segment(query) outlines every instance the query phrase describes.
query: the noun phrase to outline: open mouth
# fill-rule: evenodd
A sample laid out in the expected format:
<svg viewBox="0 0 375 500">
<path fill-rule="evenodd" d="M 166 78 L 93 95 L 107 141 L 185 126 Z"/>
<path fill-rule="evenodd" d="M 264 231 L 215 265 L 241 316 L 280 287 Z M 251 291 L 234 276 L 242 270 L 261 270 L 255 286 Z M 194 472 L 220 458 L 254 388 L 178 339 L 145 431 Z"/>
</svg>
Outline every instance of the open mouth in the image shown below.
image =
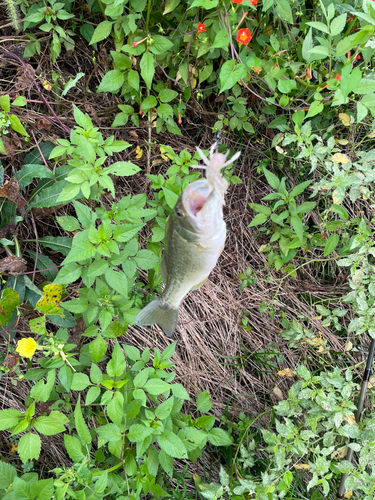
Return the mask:
<svg viewBox="0 0 375 500">
<path fill-rule="evenodd" d="M 210 194 L 212 190 L 208 185 L 207 181 L 203 180 L 201 186 L 193 186 L 194 183 L 191 184 L 191 190 L 188 185 L 184 193 L 183 199 L 183 203 L 186 210 L 191 216 L 197 217 L 202 209 Z"/>
</svg>

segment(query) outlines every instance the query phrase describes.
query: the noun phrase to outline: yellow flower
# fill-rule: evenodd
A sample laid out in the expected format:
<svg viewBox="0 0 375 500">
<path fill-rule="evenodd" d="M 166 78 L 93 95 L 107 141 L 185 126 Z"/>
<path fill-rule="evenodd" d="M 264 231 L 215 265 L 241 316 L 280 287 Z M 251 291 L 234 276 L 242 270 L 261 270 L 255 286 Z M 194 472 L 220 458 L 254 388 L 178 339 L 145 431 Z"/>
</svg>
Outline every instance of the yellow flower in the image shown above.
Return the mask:
<svg viewBox="0 0 375 500">
<path fill-rule="evenodd" d="M 27 358 L 31 358 L 32 357 L 36 350 L 37 344 L 33 338 L 25 338 L 18 341 L 17 344 L 16 352 L 17 352 L 22 356 Z"/>
</svg>

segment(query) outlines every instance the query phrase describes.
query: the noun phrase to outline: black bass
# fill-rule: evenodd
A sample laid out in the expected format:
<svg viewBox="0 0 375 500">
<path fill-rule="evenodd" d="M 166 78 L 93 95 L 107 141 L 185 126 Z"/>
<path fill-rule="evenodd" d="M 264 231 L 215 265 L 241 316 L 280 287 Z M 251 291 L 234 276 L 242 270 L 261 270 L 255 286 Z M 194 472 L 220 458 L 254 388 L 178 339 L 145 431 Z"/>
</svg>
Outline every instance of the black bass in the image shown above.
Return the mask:
<svg viewBox="0 0 375 500">
<path fill-rule="evenodd" d="M 197 289 L 204 283 L 215 266 L 224 247 L 226 235 L 226 228 L 223 217 L 224 196 L 228 187 L 228 183 L 221 173 L 222 169 L 237 159 L 241 153 L 236 153 L 228 162 L 225 155 L 213 152 L 215 145 L 211 148 L 209 161 L 198 147 L 198 152 L 205 164 L 206 178 L 194 182 L 188 185 L 180 196 L 174 209 L 171 213 L 166 226 L 165 245 L 161 265 L 161 274 L 166 287 L 160 298 L 153 301 L 149 304 L 136 316 L 135 321 L 137 325 L 147 326 L 158 324 L 169 338 L 174 333 L 177 323 L 180 303 L 188 292 Z"/>
</svg>

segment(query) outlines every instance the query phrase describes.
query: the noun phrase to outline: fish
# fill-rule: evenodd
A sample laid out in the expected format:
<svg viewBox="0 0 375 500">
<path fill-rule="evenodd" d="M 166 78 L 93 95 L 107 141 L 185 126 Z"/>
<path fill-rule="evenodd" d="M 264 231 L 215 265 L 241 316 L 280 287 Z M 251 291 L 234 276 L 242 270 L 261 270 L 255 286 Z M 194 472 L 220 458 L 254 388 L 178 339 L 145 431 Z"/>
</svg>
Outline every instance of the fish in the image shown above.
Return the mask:
<svg viewBox="0 0 375 500">
<path fill-rule="evenodd" d="M 227 155 L 215 151 L 218 145 L 214 143 L 210 151 L 209 160 L 198 147 L 198 153 L 205 165 L 196 167 L 206 169 L 206 178 L 195 181 L 189 184 L 182 193 L 169 217 L 166 227 L 165 240 L 165 246 L 161 262 L 161 274 L 165 287 L 161 296 L 151 302 L 140 311 L 134 321 L 136 325 L 144 326 L 159 325 L 168 337 L 172 337 L 177 325 L 180 305 L 185 296 L 192 290 L 196 290 L 202 286 L 215 266 L 220 255 L 224 248 L 226 236 L 226 227 L 223 216 L 224 197 L 229 184 L 220 171 L 232 163 L 240 156 L 240 152 L 236 153 L 231 159 L 227 161 Z"/>
</svg>

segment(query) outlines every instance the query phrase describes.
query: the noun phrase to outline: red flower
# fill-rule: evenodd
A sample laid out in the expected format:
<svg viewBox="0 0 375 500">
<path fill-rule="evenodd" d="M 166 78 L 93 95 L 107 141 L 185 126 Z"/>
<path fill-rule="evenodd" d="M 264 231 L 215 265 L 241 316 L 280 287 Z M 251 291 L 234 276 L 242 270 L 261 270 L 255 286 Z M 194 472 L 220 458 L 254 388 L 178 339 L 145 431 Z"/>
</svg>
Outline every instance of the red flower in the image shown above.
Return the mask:
<svg viewBox="0 0 375 500">
<path fill-rule="evenodd" d="M 133 49 L 134 48 L 138 47 L 136 46 L 147 40 L 147 37 L 145 37 L 145 38 L 136 42 L 133 42 L 132 47 L 133 45 Z"/>
<path fill-rule="evenodd" d="M 199 34 L 200 33 L 206 31 L 205 26 L 205 24 L 203 23 L 199 23 L 198 26 L 197 30 Z"/>
<path fill-rule="evenodd" d="M 252 5 L 253 6 L 257 5 L 258 1 L 259 0 L 250 0 Z"/>
<path fill-rule="evenodd" d="M 335 78 L 337 81 L 341 81 L 341 78 L 339 74 L 336 74 Z"/>
<path fill-rule="evenodd" d="M 233 0 L 233 3 L 240 4 L 242 4 L 243 0 Z"/>
<path fill-rule="evenodd" d="M 242 44 L 245 45 L 246 45 L 251 41 L 252 37 L 252 36 L 249 29 L 248 28 L 244 28 L 239 30 L 237 36 L 237 41 Z"/>
<path fill-rule="evenodd" d="M 361 58 L 360 54 L 359 56 L 358 54 L 356 57 L 357 60 L 360 60 Z M 375 0 L 372 0 L 374 1 L 375 1 Z"/>
<path fill-rule="evenodd" d="M 307 69 L 306 76 L 309 81 L 312 77 L 312 72 L 311 67 Z"/>
<path fill-rule="evenodd" d="M 260 67 L 252 67 L 253 70 L 255 70 L 253 71 L 257 73 L 258 76 L 262 70 Z"/>
</svg>

